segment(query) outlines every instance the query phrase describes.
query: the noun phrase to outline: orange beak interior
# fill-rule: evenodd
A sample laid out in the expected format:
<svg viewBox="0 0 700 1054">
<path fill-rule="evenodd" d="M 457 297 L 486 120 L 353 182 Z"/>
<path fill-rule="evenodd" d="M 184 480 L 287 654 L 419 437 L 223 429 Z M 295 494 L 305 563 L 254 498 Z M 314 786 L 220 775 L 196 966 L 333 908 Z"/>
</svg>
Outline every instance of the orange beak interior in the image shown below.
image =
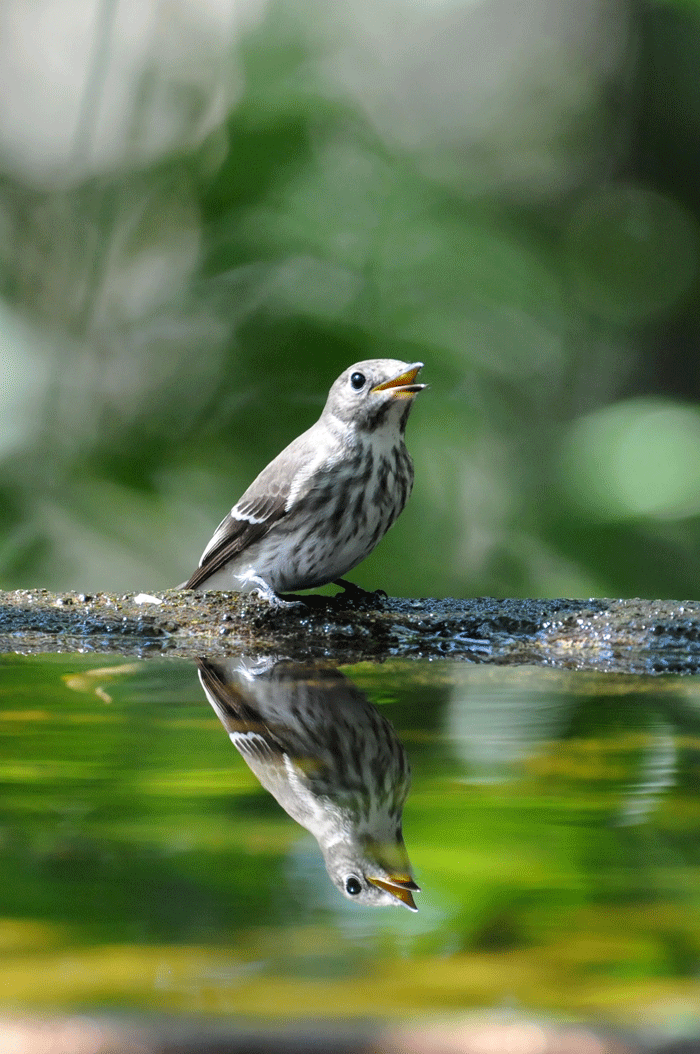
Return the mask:
<svg viewBox="0 0 700 1054">
<path fill-rule="evenodd" d="M 368 880 L 375 886 L 389 893 L 395 897 L 411 910 L 418 911 L 408 884 L 415 889 L 419 888 L 410 879 L 403 881 L 396 877 L 395 882 L 387 882 L 380 879 L 368 876 Z"/>
<path fill-rule="evenodd" d="M 423 365 L 422 363 L 415 363 L 405 372 L 397 377 L 384 382 L 372 388 L 372 392 L 376 392 L 394 388 L 407 390 L 411 395 L 423 389 L 424 385 L 414 385 L 415 380 Z"/>
</svg>

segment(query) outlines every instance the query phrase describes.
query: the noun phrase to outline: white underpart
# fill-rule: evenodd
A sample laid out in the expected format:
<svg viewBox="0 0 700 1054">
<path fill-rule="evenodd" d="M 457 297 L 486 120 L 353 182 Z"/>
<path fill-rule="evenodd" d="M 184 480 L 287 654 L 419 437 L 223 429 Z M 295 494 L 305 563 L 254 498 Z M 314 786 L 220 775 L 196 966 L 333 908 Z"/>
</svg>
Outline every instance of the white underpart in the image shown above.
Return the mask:
<svg viewBox="0 0 700 1054">
<path fill-rule="evenodd" d="M 249 566 L 242 572 L 232 576 L 241 585 L 240 592 L 249 592 L 259 585 L 261 576 L 257 574 L 254 568 Z"/>
<path fill-rule="evenodd" d="M 295 802 L 294 810 L 290 809 L 290 801 L 280 802 L 285 811 L 310 832 L 322 846 L 332 841 L 331 836 L 337 834 L 337 840 L 343 841 L 343 834 L 347 832 L 347 825 L 342 812 L 328 797 L 320 798 L 311 791 L 302 772 L 290 757 L 284 754 L 284 765 L 290 785 L 294 792 L 293 798 Z"/>
</svg>

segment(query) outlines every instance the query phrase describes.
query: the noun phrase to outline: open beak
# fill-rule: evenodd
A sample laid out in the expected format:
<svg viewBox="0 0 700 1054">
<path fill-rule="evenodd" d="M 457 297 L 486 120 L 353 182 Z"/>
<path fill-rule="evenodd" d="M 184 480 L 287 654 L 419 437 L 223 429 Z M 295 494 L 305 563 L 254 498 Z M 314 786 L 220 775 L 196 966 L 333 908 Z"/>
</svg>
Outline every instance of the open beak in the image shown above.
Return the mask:
<svg viewBox="0 0 700 1054">
<path fill-rule="evenodd" d="M 417 376 L 424 364 L 420 363 L 413 363 L 405 372 L 394 378 L 381 383 L 372 388 L 370 392 L 374 393 L 391 389 L 392 396 L 402 398 L 412 398 L 427 386 L 424 384 L 418 384 L 414 383 Z"/>
<path fill-rule="evenodd" d="M 418 911 L 411 892 L 419 891 L 419 887 L 409 876 L 399 875 L 390 875 L 389 880 L 385 880 L 368 876 L 368 881 L 375 886 L 387 892 L 396 898 L 408 908 L 413 911 Z"/>
</svg>

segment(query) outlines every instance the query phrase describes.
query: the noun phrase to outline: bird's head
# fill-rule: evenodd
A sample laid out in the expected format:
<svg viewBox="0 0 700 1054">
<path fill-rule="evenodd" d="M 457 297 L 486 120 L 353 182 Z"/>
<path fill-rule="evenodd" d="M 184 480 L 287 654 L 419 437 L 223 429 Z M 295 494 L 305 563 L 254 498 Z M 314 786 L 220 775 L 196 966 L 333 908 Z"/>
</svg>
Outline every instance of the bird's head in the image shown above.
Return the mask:
<svg viewBox="0 0 700 1054">
<path fill-rule="evenodd" d="M 412 894 L 421 890 L 412 878 L 410 861 L 400 833 L 397 839 L 389 843 L 381 843 L 366 837 L 358 845 L 347 842 L 337 843 L 329 848 L 324 855 L 328 872 L 334 883 L 348 899 L 362 905 L 375 907 L 403 905 L 413 911 L 417 910 Z"/>
<path fill-rule="evenodd" d="M 427 386 L 415 382 L 423 363 L 408 363 L 392 359 L 373 359 L 356 363 L 344 371 L 331 387 L 323 415 L 333 415 L 345 424 L 363 430 L 371 430 L 385 426 L 403 431 L 415 396 Z"/>
</svg>

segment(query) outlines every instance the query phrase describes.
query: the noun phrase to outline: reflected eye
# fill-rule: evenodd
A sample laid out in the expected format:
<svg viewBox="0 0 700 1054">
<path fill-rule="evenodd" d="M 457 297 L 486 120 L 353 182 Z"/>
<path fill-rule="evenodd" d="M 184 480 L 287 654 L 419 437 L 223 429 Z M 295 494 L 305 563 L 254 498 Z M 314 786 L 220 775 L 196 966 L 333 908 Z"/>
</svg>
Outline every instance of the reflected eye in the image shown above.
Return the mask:
<svg viewBox="0 0 700 1054">
<path fill-rule="evenodd" d="M 351 386 L 358 391 L 363 388 L 366 382 L 365 376 L 360 372 L 355 372 L 351 375 L 350 380 Z"/>
<path fill-rule="evenodd" d="M 347 893 L 352 896 L 358 895 L 361 891 L 362 887 L 360 881 L 355 876 L 351 876 L 346 879 L 345 888 Z"/>
</svg>

